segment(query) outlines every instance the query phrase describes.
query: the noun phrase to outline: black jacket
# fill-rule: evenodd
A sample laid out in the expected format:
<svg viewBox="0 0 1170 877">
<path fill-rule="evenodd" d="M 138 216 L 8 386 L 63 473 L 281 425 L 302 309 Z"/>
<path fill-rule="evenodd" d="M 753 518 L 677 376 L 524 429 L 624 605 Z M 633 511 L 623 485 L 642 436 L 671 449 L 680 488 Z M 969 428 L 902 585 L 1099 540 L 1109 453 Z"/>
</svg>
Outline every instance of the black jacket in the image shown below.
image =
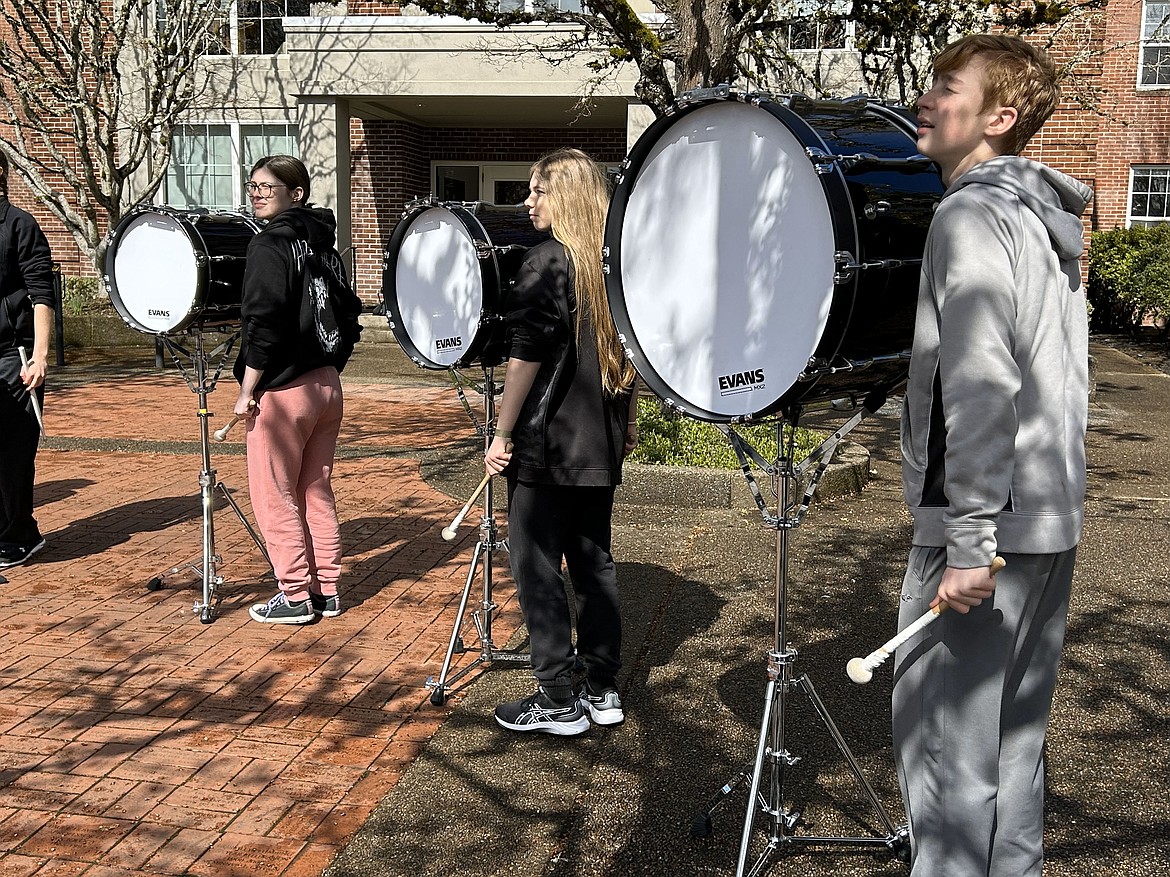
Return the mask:
<svg viewBox="0 0 1170 877">
<path fill-rule="evenodd" d="M 279 214 L 248 244 L 241 310 L 241 345 L 234 369 L 235 377 L 242 382 L 247 365 L 263 372 L 256 391 L 287 385 L 301 375 L 326 365 L 335 365 L 315 341 L 315 329 L 304 307 L 304 261 L 308 252 L 334 248 L 336 221 L 331 210 L 315 207 L 292 207 Z"/>
<path fill-rule="evenodd" d="M 552 239 L 528 250 L 507 300 L 506 322 L 512 358 L 542 363 L 513 429 L 513 459 L 507 475 L 532 483 L 585 486 L 616 486 L 620 481 L 630 394 L 608 395 L 602 391 L 598 358 L 589 313 L 583 315 L 578 346 L 575 330 L 576 298 L 573 287 L 572 268 L 563 245 Z"/>
<path fill-rule="evenodd" d="M 55 307 L 52 273 L 52 258 L 48 243 L 36 220 L 28 213 L 13 205 L 4 197 L 0 195 L 0 353 L 14 350 L 18 345 L 30 349 L 34 339 L 33 326 L 33 304 L 40 304 Z"/>
</svg>

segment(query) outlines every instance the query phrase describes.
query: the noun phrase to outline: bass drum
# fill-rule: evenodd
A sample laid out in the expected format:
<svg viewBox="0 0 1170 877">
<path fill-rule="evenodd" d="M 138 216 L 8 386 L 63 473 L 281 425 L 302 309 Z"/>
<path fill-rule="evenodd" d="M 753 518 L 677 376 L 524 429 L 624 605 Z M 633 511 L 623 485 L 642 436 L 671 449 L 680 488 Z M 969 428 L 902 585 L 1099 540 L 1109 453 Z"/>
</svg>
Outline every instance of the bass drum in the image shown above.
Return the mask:
<svg viewBox="0 0 1170 877">
<path fill-rule="evenodd" d="M 247 246 L 260 229 L 256 220 L 238 213 L 181 212 L 167 207 L 140 207 L 124 217 L 112 232 L 104 261 L 104 285 L 115 308 L 126 323 L 134 329 L 151 334 L 174 334 L 207 326 L 239 324 Z"/>
<path fill-rule="evenodd" d="M 506 290 L 518 271 L 526 250 L 549 237 L 533 228 L 525 207 L 498 207 L 483 203 L 426 202 L 412 204 L 393 232 L 386 250 L 383 269 L 383 294 L 389 326 L 406 354 L 418 365 L 431 369 L 461 368 L 477 363 L 487 366 L 499 364 L 508 356 L 503 329 Z"/>
<path fill-rule="evenodd" d="M 607 218 L 604 255 L 609 308 L 627 352 L 643 380 L 667 405 L 692 417 L 713 422 L 747 421 L 777 413 L 791 418 L 800 407 L 897 387 L 907 375 L 920 269 L 928 225 L 944 190 L 936 165 L 917 153 L 913 123 L 904 111 L 861 98 L 843 102 L 791 97 L 783 101 L 743 97 L 723 89 L 689 101 L 645 130 L 623 165 Z"/>
</svg>

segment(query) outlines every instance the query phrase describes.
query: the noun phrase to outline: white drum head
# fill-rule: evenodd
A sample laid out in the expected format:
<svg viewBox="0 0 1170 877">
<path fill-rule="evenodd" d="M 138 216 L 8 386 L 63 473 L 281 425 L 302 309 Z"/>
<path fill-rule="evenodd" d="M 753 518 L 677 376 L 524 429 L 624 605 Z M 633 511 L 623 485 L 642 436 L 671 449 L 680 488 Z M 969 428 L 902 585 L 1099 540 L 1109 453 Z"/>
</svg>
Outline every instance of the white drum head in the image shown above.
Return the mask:
<svg viewBox="0 0 1170 877">
<path fill-rule="evenodd" d="M 155 333 L 171 332 L 181 325 L 200 302 L 200 266 L 190 237 L 178 218 L 166 214 L 147 211 L 139 214 L 129 220 L 115 242 L 112 271 L 113 286 L 111 290 L 126 319 L 144 331 Z"/>
<path fill-rule="evenodd" d="M 401 243 L 395 268 L 395 293 L 403 330 L 420 355 L 444 369 L 454 366 L 468 350 L 479 328 L 484 302 L 483 278 L 473 239 L 461 221 L 452 211 L 442 207 L 425 209 L 415 217 Z"/>
<path fill-rule="evenodd" d="M 620 229 L 620 283 L 628 326 L 610 302 L 619 329 L 635 353 L 635 367 L 652 372 L 664 398 L 685 403 L 691 414 L 711 420 L 737 419 L 767 410 L 789 389 L 805 369 L 824 332 L 834 294 L 835 238 L 829 205 L 813 165 L 796 136 L 770 111 L 737 102 L 716 102 L 686 113 L 664 131 L 636 172 Z"/>
</svg>

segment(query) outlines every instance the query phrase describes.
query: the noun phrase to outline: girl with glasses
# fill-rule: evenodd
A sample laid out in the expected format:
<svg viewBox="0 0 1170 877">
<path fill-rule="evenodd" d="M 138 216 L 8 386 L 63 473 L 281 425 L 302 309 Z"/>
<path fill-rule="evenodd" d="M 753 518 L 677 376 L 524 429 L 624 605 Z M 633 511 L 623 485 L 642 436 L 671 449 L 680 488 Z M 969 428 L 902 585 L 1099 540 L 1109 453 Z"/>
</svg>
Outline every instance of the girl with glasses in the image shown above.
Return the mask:
<svg viewBox="0 0 1170 877">
<path fill-rule="evenodd" d="M 248 491 L 281 590 L 269 601 L 251 606 L 250 617 L 264 623 L 299 624 L 340 614 L 338 590 L 342 549 L 331 478 L 343 407 L 339 372 L 346 362 L 324 352 L 316 341 L 313 320 L 305 317 L 305 256 L 329 250 L 335 257 L 336 220 L 331 210 L 309 205 L 310 179 L 305 165 L 294 156 L 274 155 L 257 160 L 246 187 L 256 216 L 268 223 L 249 244 L 243 290 L 241 344 L 234 373 L 242 386 L 233 412 L 247 424 Z"/>
</svg>

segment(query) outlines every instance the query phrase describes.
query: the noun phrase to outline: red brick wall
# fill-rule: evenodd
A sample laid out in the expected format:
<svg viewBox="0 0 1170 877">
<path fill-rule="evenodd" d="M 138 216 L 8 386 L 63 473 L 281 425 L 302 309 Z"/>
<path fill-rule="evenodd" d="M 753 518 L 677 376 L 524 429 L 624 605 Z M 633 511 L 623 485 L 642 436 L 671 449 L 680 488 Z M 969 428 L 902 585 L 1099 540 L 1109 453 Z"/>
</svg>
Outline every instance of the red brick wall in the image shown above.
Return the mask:
<svg viewBox="0 0 1170 877">
<path fill-rule="evenodd" d="M 1089 38 L 1103 53 L 1094 60 L 1076 66 L 1077 83 L 1064 85 L 1066 97 L 1085 95 L 1093 101 L 1090 109 L 1066 101 L 1033 141 L 1026 153 L 1091 184 L 1097 193 L 1088 217 L 1095 231 L 1125 226 L 1128 213 L 1128 193 L 1131 166 L 1143 164 L 1170 164 L 1170 89 L 1137 89 L 1142 10 L 1142 0 L 1110 0 L 1107 17 Z M 1063 60 L 1058 52 L 1053 52 L 1058 61 Z"/>
<path fill-rule="evenodd" d="M 96 272 L 92 263 L 87 256 L 83 255 L 72 236 L 66 229 L 63 223 L 33 197 L 31 192 L 22 180 L 13 172 L 9 190 L 9 196 L 12 203 L 26 210 L 35 217 L 45 234 L 51 248 L 53 260 L 59 264 L 64 276 L 95 276 Z"/>
<path fill-rule="evenodd" d="M 1098 211 L 1101 229 L 1124 227 L 1128 213 L 1127 199 L 1130 169 L 1136 164 L 1170 164 L 1170 88 L 1137 89 L 1140 52 L 1135 42 L 1140 34 L 1142 7 L 1140 0 L 1115 0 L 1109 4 L 1109 20 L 1106 36 L 1107 45 L 1120 46 L 1105 57 L 1103 77 L 1111 91 L 1111 118 L 1102 119 L 1098 141 Z"/>
<path fill-rule="evenodd" d="M 569 146 L 581 148 L 599 161 L 616 164 L 625 157 L 626 129 L 506 129 L 424 128 L 404 122 L 357 120 L 351 122 L 352 237 L 356 252 L 356 287 L 363 300 L 372 305 L 382 299 L 382 260 L 385 247 L 408 201 L 431 194 L 430 170 L 432 161 L 532 162 L 553 148 Z"/>
<path fill-rule="evenodd" d="M 393 0 L 348 0 L 346 14 L 350 16 L 377 15 L 401 15 L 400 3 Z"/>
<path fill-rule="evenodd" d="M 42 203 L 38 202 L 15 168 L 10 168 L 8 183 L 9 197 L 12 203 L 27 211 L 35 217 L 49 241 L 54 261 L 61 263 L 63 274 L 93 276 L 95 272 L 89 259 L 82 255 L 71 234 L 67 232 L 64 226 Z M 59 129 L 66 133 L 56 139 L 56 148 L 66 156 L 76 155 L 73 136 L 63 121 Z M 0 40 L 13 41 L 6 21 L 0 18 Z M 50 156 L 47 148 L 36 146 L 32 151 L 37 158 L 49 161 Z M 69 191 L 61 178 L 50 178 L 50 184 L 60 184 L 62 191 Z M 4 134 L 11 137 L 11 128 L 5 128 Z M 6 88 L 5 83 L 0 82 L 0 89 Z M 108 0 L 102 2 L 108 6 Z"/>
</svg>

